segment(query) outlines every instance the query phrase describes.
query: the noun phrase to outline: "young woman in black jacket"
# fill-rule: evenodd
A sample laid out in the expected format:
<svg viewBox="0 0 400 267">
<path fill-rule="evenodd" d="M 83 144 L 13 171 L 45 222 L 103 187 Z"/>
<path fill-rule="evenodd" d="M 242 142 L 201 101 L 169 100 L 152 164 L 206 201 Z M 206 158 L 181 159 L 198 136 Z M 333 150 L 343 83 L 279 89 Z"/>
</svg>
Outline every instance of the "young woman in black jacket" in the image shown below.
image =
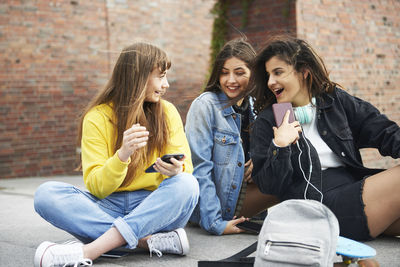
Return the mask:
<svg viewBox="0 0 400 267">
<path fill-rule="evenodd" d="M 255 109 L 258 116 L 251 133 L 251 154 L 253 162 L 253 179 L 263 193 L 276 195 L 282 200 L 300 198 L 320 200 L 332 210 L 338 218 L 341 235 L 358 240 L 368 240 L 381 234 L 400 235 L 400 165 L 387 170 L 367 168 L 363 166 L 359 148 L 377 148 L 382 155 L 400 158 L 400 127 L 382 114 L 371 104 L 347 93 L 337 84 L 330 80 L 323 61 L 305 41 L 287 36 L 280 36 L 269 42 L 256 58 L 252 68 L 252 76 L 250 81 L 255 99 Z M 291 102 L 297 119 L 293 122 L 289 122 L 289 111 L 285 114 L 282 124 L 277 128 L 271 104 Z"/>
</svg>

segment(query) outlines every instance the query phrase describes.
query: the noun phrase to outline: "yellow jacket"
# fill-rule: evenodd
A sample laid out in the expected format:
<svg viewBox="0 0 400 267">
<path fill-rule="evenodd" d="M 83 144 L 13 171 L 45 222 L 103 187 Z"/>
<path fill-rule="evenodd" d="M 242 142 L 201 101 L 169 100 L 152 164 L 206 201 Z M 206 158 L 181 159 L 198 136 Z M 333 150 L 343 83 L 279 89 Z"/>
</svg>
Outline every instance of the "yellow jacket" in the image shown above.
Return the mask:
<svg viewBox="0 0 400 267">
<path fill-rule="evenodd" d="M 149 160 L 148 166 L 138 166 L 140 169 L 130 185 L 120 187 L 126 175 L 130 161 L 126 162 L 122 162 L 114 151 L 114 145 L 117 137 L 115 128 L 111 121 L 113 117 L 113 108 L 108 104 L 101 104 L 90 110 L 85 116 L 83 123 L 81 146 L 82 152 L 82 165 L 84 182 L 88 190 L 94 195 L 99 198 L 104 198 L 114 192 L 123 191 L 133 191 L 142 189 L 154 191 L 164 179 L 169 177 L 156 173 L 145 173 L 145 169 L 151 165 L 157 158 L 162 156 L 159 151 L 155 151 Z M 184 166 L 184 171 L 192 174 L 193 168 L 190 149 L 184 131 L 182 122 L 179 113 L 173 104 L 162 99 L 163 108 L 167 118 L 170 131 L 169 141 L 170 145 L 166 149 L 166 154 L 178 153 L 182 153 L 186 155 Z"/>
</svg>

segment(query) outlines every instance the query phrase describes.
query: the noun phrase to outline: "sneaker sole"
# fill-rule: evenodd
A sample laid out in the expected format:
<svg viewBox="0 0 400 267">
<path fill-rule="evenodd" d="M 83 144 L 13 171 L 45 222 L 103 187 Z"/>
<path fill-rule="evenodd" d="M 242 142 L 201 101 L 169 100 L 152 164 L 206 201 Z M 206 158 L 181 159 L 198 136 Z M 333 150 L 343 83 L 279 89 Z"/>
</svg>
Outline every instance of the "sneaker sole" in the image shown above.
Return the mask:
<svg viewBox="0 0 400 267">
<path fill-rule="evenodd" d="M 185 231 L 183 228 L 179 228 L 179 229 L 174 230 L 178 235 L 181 243 L 182 249 L 182 254 L 180 255 L 187 255 L 189 251 L 189 243 L 186 232 Z"/>
<path fill-rule="evenodd" d="M 41 267 L 41 263 L 42 257 L 46 249 L 54 243 L 46 241 L 40 244 L 36 250 L 34 258 L 34 266 L 37 267 Z"/>
</svg>

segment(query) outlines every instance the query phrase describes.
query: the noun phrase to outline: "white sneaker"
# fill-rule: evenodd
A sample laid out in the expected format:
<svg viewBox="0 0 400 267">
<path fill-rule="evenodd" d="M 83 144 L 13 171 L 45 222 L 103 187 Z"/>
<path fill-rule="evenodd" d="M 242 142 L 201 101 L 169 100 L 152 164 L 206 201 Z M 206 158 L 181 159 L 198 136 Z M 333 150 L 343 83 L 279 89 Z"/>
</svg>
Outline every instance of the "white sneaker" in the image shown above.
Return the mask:
<svg viewBox="0 0 400 267">
<path fill-rule="evenodd" d="M 147 241 L 150 252 L 150 257 L 152 256 L 152 252 L 156 253 L 158 257 L 162 257 L 162 253 L 168 253 L 182 255 L 186 255 L 189 251 L 189 242 L 185 231 L 182 227 L 173 231 L 164 233 L 158 233 L 151 236 Z"/>
<path fill-rule="evenodd" d="M 73 267 L 82 266 L 92 266 L 92 260 L 83 258 L 83 244 L 79 242 L 71 241 L 73 242 L 67 242 L 63 244 L 58 244 L 46 241 L 39 245 L 36 251 L 34 259 L 34 267 L 54 267 L 75 266 Z"/>
</svg>

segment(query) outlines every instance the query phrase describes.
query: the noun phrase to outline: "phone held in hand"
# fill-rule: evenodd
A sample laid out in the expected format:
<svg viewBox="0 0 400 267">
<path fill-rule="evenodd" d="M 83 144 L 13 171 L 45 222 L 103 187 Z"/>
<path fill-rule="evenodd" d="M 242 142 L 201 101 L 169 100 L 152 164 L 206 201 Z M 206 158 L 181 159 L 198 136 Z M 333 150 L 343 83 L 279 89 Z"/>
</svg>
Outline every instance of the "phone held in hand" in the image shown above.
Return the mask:
<svg viewBox="0 0 400 267">
<path fill-rule="evenodd" d="M 260 230 L 261 230 L 262 224 L 260 224 L 250 221 L 245 221 L 241 223 L 238 223 L 236 226 L 239 228 L 252 233 L 259 234 Z"/>
<path fill-rule="evenodd" d="M 162 156 L 161 159 L 162 160 L 167 163 L 170 163 L 171 165 L 171 158 L 176 158 L 174 159 L 181 160 L 184 156 L 184 154 L 166 154 Z M 144 171 L 147 173 L 150 173 L 157 172 L 154 168 L 154 164 L 156 163 L 154 163 Z"/>
<path fill-rule="evenodd" d="M 294 112 L 292 106 L 290 102 L 287 102 L 283 103 L 276 103 L 272 105 L 272 107 L 276 124 L 278 128 L 282 123 L 284 117 L 287 110 L 290 110 L 289 121 L 289 123 L 293 123 L 291 122 L 295 121 Z"/>
</svg>

